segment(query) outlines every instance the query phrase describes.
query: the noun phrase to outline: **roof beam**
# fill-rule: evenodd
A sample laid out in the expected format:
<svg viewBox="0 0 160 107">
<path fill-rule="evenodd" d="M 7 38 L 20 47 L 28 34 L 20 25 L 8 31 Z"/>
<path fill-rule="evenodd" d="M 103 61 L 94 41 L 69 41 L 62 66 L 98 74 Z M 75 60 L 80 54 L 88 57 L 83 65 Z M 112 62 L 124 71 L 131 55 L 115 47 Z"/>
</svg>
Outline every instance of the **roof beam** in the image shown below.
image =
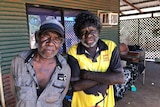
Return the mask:
<svg viewBox="0 0 160 107">
<path fill-rule="evenodd" d="M 144 13 L 142 11 L 131 3 L 126 0 L 123 0 L 124 2 L 132 7 L 137 10 L 141 13 Z M 159 0 L 159 1 L 160 1 L 160 0 Z"/>
<path fill-rule="evenodd" d="M 157 12 L 160 12 L 160 10 L 156 10 L 158 11 L 152 11 L 140 13 L 136 13 L 130 14 L 124 15 L 126 14 L 120 15 L 120 17 L 125 16 L 126 16 L 139 15 L 143 14 L 147 14 L 151 13 L 152 15 Z"/>
<path fill-rule="evenodd" d="M 121 10 L 120 13 L 121 15 L 125 15 L 124 14 Z"/>
</svg>

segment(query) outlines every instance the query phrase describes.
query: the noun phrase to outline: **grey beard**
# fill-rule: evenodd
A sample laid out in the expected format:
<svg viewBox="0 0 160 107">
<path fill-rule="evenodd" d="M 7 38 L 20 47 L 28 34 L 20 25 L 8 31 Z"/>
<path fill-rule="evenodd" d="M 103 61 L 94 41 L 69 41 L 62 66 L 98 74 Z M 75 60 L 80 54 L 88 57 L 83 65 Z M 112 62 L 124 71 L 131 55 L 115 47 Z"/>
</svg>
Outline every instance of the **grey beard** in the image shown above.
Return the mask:
<svg viewBox="0 0 160 107">
<path fill-rule="evenodd" d="M 46 56 L 43 54 L 42 53 L 39 47 L 37 48 L 38 50 L 38 52 L 40 56 L 46 59 L 50 59 L 54 57 L 55 56 L 57 56 L 55 55 L 59 52 L 58 51 L 54 53 L 54 54 L 50 56 Z"/>
<path fill-rule="evenodd" d="M 82 39 L 81 41 L 82 45 L 88 48 L 93 47 L 96 45 L 99 39 L 99 37 L 97 37 L 94 43 L 91 45 L 86 44 Z"/>
</svg>

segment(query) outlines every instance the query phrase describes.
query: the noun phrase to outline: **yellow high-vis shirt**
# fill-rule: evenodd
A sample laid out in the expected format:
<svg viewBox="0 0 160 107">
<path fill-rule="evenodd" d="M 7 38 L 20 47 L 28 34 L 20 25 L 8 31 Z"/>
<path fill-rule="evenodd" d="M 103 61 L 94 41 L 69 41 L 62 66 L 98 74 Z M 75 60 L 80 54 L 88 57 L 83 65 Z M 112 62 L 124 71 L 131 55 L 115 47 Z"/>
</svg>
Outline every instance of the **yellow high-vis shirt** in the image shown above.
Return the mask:
<svg viewBox="0 0 160 107">
<path fill-rule="evenodd" d="M 103 97 L 100 93 L 100 96 L 96 96 L 91 94 L 86 94 L 82 91 L 78 91 L 73 93 L 73 96 L 71 106 L 72 107 L 114 107 L 115 103 L 114 98 L 114 93 L 113 86 L 110 86 L 108 90 L 107 91 L 108 94 L 103 101 L 100 101 L 104 98 Z M 96 104 L 97 102 L 98 104 L 99 105 L 95 106 Z M 99 101 L 101 103 L 98 103 Z"/>
<path fill-rule="evenodd" d="M 116 47 L 116 45 L 113 41 L 107 40 L 100 40 L 99 39 L 98 44 L 97 52 L 94 58 L 89 58 L 91 57 L 87 56 L 86 51 L 84 47 L 81 43 L 73 45 L 68 51 L 68 61 L 70 64 L 72 73 L 71 80 L 71 81 L 76 79 L 73 78 L 80 78 L 80 70 L 82 70 L 82 69 L 94 72 L 107 72 L 107 70 L 110 65 L 111 58 L 113 55 L 118 53 L 113 53 Z M 88 94 L 84 91 L 77 91 L 73 93 L 72 100 L 72 107 L 114 107 L 115 103 L 114 96 L 114 92 L 113 85 L 110 85 L 108 89 L 106 89 L 106 95 L 104 95 L 100 93 L 97 93 L 100 95 Z M 111 65 L 116 67 L 120 65 Z M 94 87 L 93 88 L 94 90 Z M 95 88 L 96 90 L 96 87 Z"/>
</svg>

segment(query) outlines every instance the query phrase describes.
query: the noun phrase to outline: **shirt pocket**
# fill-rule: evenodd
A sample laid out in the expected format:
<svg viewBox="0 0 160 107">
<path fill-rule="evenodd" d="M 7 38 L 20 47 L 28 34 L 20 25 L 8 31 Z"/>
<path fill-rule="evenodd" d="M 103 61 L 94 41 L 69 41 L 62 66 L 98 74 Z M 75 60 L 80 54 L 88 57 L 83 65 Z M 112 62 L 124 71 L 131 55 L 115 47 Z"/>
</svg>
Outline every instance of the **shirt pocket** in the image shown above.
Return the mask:
<svg viewBox="0 0 160 107">
<path fill-rule="evenodd" d="M 48 92 L 46 100 L 47 103 L 51 103 L 58 104 L 62 101 L 61 97 L 62 93 L 66 87 L 65 85 L 65 81 L 57 80 L 55 80 L 52 84 L 52 85 L 48 91 L 46 92 Z"/>
<path fill-rule="evenodd" d="M 28 79 L 20 78 L 19 79 L 15 85 L 17 93 L 19 99 L 24 100 L 31 100 L 33 96 L 33 88 L 32 87 L 34 79 L 33 81 L 33 79 L 29 79 L 28 77 Z"/>
<path fill-rule="evenodd" d="M 56 80 L 52 85 L 52 87 L 53 87 L 61 92 L 64 88 L 65 89 L 66 86 L 65 81 Z"/>
<path fill-rule="evenodd" d="M 32 91 L 32 87 L 22 86 L 17 88 L 19 89 L 18 94 L 19 99 L 24 100 L 31 100 L 33 96 L 31 95 L 33 95 Z"/>
<path fill-rule="evenodd" d="M 67 76 L 64 74 L 58 74 L 56 78 L 58 79 L 54 80 L 54 83 L 53 81 L 52 86 L 56 92 L 61 93 L 62 93 L 65 88 L 66 88 Z"/>
</svg>

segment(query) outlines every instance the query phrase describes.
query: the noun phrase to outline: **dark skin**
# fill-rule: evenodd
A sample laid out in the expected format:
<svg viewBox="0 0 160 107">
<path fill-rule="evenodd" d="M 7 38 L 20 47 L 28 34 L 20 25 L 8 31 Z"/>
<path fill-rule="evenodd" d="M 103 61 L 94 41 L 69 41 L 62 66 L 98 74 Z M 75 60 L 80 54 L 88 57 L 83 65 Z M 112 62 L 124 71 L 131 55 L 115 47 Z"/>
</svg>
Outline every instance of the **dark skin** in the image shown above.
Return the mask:
<svg viewBox="0 0 160 107">
<path fill-rule="evenodd" d="M 108 69 L 107 72 L 102 73 L 98 72 L 87 71 L 83 70 L 82 71 L 80 75 L 81 79 L 77 81 L 72 82 L 72 86 L 75 92 L 76 91 L 81 91 L 87 89 L 88 89 L 95 86 L 100 84 L 109 85 L 120 84 L 124 82 L 124 76 L 123 72 L 119 72 L 119 70 L 115 71 L 116 70 L 112 71 L 111 69 Z M 95 40 L 95 38 L 99 36 L 99 34 L 94 35 L 90 35 L 90 34 L 86 36 L 84 38 L 84 36 L 80 39 L 84 39 L 85 43 L 89 45 L 93 44 Z M 93 58 L 95 56 L 97 47 L 97 44 L 92 47 L 88 47 L 88 49 L 86 46 L 86 49 L 90 54 Z M 96 30 L 96 28 L 91 26 L 89 27 L 87 27 L 83 28 L 81 32 L 89 32 L 93 30 Z"/>
<path fill-rule="evenodd" d="M 86 48 L 86 49 L 90 54 L 93 58 L 94 57 L 96 52 L 97 47 L 97 43 L 95 46 L 90 48 Z"/>
<path fill-rule="evenodd" d="M 49 32 L 44 33 L 36 40 L 37 42 L 39 47 L 37 48 L 40 50 L 37 50 L 33 59 L 33 67 L 35 71 L 38 82 L 38 86 L 43 89 L 45 88 L 50 80 L 51 77 L 53 73 L 57 63 L 56 60 L 55 56 L 58 52 L 59 48 L 60 48 L 61 44 L 60 42 L 55 42 L 57 43 L 54 42 L 55 38 L 59 37 L 61 36 L 57 33 L 52 31 L 47 31 Z M 11 81 L 12 94 L 13 92 L 14 96 L 16 96 L 15 91 L 14 85 L 14 81 Z M 14 76 L 11 76 L 11 80 L 14 80 L 13 77 Z"/>
<path fill-rule="evenodd" d="M 81 78 L 83 78 L 78 81 L 72 82 L 73 89 L 76 91 L 79 91 L 84 90 L 90 88 L 99 84 L 111 85 L 118 84 L 122 84 L 124 81 L 124 74 L 121 72 L 116 71 L 112 72 L 110 71 L 112 70 L 107 70 L 109 71 L 102 73 L 96 72 L 86 71 L 84 69 L 82 73 L 81 71 Z M 90 53 L 93 53 L 94 51 L 94 54 L 89 54 L 93 56 L 94 56 L 96 51 L 96 46 L 98 45 L 95 45 L 95 46 L 91 48 L 87 48 L 86 50 Z M 80 86 L 82 87 L 79 87 Z"/>
<path fill-rule="evenodd" d="M 57 33 L 52 31 L 47 31 L 43 33 L 42 34 L 39 38 L 38 40 L 37 38 L 37 42 L 39 46 L 37 51 L 33 59 L 33 66 L 38 80 L 38 84 L 40 88 L 44 89 L 48 83 L 53 73 L 57 63 L 56 60 L 55 56 L 58 52 L 59 49 L 61 45 L 61 43 L 60 39 L 56 39 L 60 37 L 61 36 Z"/>
<path fill-rule="evenodd" d="M 87 71 L 83 71 L 83 73 L 81 73 L 81 78 L 84 78 L 79 80 L 79 81 L 72 82 L 73 89 L 76 91 L 79 91 L 84 90 L 90 88 L 99 84 L 104 84 L 108 85 L 121 84 L 124 82 L 124 74 L 121 72 L 114 72 L 108 71 L 103 73 L 95 72 Z M 80 86 L 82 87 L 79 87 Z"/>
<path fill-rule="evenodd" d="M 53 73 L 56 66 L 56 62 L 55 58 L 48 60 L 50 59 L 39 58 L 42 57 L 38 55 L 34 58 L 33 63 L 34 67 L 38 81 L 39 87 L 43 88 L 41 89 L 45 88 L 49 81 L 51 77 L 52 73 Z"/>
</svg>

